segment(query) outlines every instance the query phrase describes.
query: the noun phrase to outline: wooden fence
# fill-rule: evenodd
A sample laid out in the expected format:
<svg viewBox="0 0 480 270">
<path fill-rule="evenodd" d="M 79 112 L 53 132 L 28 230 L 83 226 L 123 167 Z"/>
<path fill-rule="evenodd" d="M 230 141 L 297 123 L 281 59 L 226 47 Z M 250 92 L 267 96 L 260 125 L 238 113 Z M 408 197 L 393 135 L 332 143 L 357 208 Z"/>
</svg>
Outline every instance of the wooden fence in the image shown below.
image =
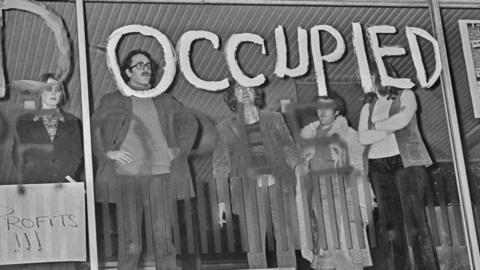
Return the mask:
<svg viewBox="0 0 480 270">
<path fill-rule="evenodd" d="M 215 181 L 208 173 L 206 179 L 196 177 L 196 198 L 191 200 L 178 202 L 178 218 L 174 230 L 175 244 L 178 254 L 184 253 L 218 254 L 226 256 L 260 249 L 259 225 L 262 220 L 258 218 L 258 209 L 264 206 L 254 201 L 246 202 L 257 204 L 256 211 L 247 212 L 243 209 L 237 209 L 238 215 L 232 214 L 232 208 L 227 206 L 226 219 L 226 224 L 222 226 L 219 222 L 217 195 L 218 191 Z M 318 227 L 325 231 L 319 236 L 324 249 L 339 249 L 341 240 L 347 243 L 348 248 L 353 248 L 352 242 L 357 240 L 361 248 L 367 248 L 367 242 L 362 231 L 362 222 L 359 204 L 357 185 L 352 185 L 347 178 L 342 178 L 335 182 L 331 179 L 327 179 L 326 201 L 331 205 L 338 206 L 325 208 L 320 205 L 316 205 L 318 212 L 323 214 L 318 217 Z M 465 242 L 455 181 L 450 175 L 434 173 L 427 187 L 426 198 L 426 212 L 431 228 L 433 239 L 437 249 L 443 247 L 464 246 Z M 300 249 L 300 241 L 295 200 L 294 181 L 291 185 L 285 184 L 269 191 L 278 196 L 269 197 L 275 199 L 278 206 L 278 214 L 273 221 L 281 226 L 275 236 L 276 248 L 286 251 Z M 97 204 L 98 244 L 101 261 L 115 261 L 118 254 L 118 235 L 116 223 L 115 205 L 103 203 Z M 144 260 L 154 260 L 151 228 L 147 224 L 144 237 Z M 372 249 L 377 246 L 376 231 L 371 221 L 368 230 L 368 243 Z M 194 167 L 208 168 L 211 163 L 211 156 L 205 156 L 200 160 L 193 160 Z M 330 227 L 335 240 L 332 246 L 327 245 L 325 230 L 326 225 Z M 243 190 L 243 194 L 227 194 L 244 198 L 254 198 L 246 194 L 253 191 Z M 350 226 L 337 222 L 340 216 L 349 221 Z M 339 185 L 340 193 L 334 194 L 332 185 Z M 345 235 L 339 235 L 340 226 L 344 226 Z M 312 246 L 311 237 L 307 237 L 309 247 Z M 312 234 L 307 224 L 307 236 Z M 369 212 L 369 220 L 373 220 L 373 215 Z M 269 247 L 273 250 L 274 245 L 270 242 Z M 313 189 L 319 189 L 320 185 L 315 185 Z M 267 237 L 267 243 L 274 240 Z M 351 203 L 346 197 L 352 197 Z M 350 209 L 349 202 L 354 207 Z M 338 213 L 335 209 L 342 209 Z"/>
</svg>

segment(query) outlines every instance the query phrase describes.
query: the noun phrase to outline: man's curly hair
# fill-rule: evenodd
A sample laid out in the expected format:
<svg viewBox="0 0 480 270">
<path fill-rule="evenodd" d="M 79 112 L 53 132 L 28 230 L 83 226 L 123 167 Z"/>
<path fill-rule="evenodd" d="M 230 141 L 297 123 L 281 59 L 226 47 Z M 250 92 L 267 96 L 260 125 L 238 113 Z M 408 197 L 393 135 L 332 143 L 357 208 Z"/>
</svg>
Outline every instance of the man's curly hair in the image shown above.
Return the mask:
<svg viewBox="0 0 480 270">
<path fill-rule="evenodd" d="M 225 90 L 224 95 L 224 100 L 225 102 L 232 112 L 236 112 L 237 110 L 237 100 L 235 96 L 235 88 L 236 88 L 241 85 L 234 81 L 230 80 L 230 86 Z M 262 109 L 265 105 L 265 95 L 264 91 L 260 88 L 256 87 L 253 87 L 255 95 L 254 96 L 254 102 L 255 106 L 259 109 Z"/>
</svg>

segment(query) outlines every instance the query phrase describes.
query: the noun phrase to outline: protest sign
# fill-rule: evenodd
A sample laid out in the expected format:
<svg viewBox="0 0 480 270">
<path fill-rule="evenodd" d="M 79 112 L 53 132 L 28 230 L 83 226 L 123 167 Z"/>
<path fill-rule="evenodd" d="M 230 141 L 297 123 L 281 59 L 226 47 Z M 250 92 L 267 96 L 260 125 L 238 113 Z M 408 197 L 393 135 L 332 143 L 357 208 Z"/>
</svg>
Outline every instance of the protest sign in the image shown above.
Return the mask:
<svg viewBox="0 0 480 270">
<path fill-rule="evenodd" d="M 19 264 L 43 262 L 70 261 L 86 261 L 85 195 L 83 183 L 69 183 L 67 184 L 46 184 L 12 185 L 0 186 L 0 265 L 11 264 Z"/>
</svg>

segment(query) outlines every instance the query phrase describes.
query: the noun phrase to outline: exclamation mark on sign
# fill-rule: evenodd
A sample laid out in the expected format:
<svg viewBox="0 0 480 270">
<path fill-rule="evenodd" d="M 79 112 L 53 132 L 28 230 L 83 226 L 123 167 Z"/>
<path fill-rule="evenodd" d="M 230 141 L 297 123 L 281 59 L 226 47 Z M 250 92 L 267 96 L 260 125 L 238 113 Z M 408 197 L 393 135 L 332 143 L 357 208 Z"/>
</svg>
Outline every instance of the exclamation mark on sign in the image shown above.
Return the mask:
<svg viewBox="0 0 480 270">
<path fill-rule="evenodd" d="M 31 244 L 29 239 L 27 233 L 24 233 L 24 235 L 28 245 L 27 250 L 29 250 L 30 252 L 31 248 Z"/>
<path fill-rule="evenodd" d="M 19 252 L 21 248 L 21 246 L 19 238 L 17 234 L 18 233 L 15 233 L 15 237 L 17 242 L 18 248 L 19 249 L 15 249 L 14 252 Z"/>
<path fill-rule="evenodd" d="M 39 236 L 37 232 L 38 231 L 35 231 L 35 235 L 38 243 L 39 249 L 37 250 L 41 252 L 42 251 L 42 247 L 40 239 L 39 240 Z"/>
</svg>

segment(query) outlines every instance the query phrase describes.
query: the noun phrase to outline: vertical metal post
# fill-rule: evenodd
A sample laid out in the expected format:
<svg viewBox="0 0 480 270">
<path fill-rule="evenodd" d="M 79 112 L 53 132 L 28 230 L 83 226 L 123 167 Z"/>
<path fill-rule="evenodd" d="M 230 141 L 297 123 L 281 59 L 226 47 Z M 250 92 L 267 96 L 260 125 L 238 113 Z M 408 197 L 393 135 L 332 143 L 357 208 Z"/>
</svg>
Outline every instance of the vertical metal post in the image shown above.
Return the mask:
<svg viewBox="0 0 480 270">
<path fill-rule="evenodd" d="M 443 31 L 443 24 L 439 4 L 439 0 L 427 0 L 429 7 L 432 22 L 436 37 L 439 43 L 442 67 L 441 80 L 444 103 L 446 113 L 446 117 L 451 146 L 453 154 L 453 160 L 456 176 L 458 194 L 459 196 L 463 222 L 463 226 L 466 238 L 467 248 L 469 257 L 469 261 L 472 269 L 480 269 L 480 256 L 476 230 L 472 207 L 468 181 L 458 121 L 458 116 L 456 110 L 451 77 L 450 75 L 446 43 Z"/>
<path fill-rule="evenodd" d="M 87 58 L 84 13 L 84 7 L 83 0 L 76 0 L 77 27 L 80 71 L 81 92 L 82 106 L 83 134 L 86 183 L 87 201 L 88 238 L 89 240 L 89 253 L 90 269 L 94 270 L 98 270 L 97 242 L 96 233 L 95 210 L 93 174 L 91 136 L 89 98 L 89 93 L 87 71 Z"/>
</svg>

